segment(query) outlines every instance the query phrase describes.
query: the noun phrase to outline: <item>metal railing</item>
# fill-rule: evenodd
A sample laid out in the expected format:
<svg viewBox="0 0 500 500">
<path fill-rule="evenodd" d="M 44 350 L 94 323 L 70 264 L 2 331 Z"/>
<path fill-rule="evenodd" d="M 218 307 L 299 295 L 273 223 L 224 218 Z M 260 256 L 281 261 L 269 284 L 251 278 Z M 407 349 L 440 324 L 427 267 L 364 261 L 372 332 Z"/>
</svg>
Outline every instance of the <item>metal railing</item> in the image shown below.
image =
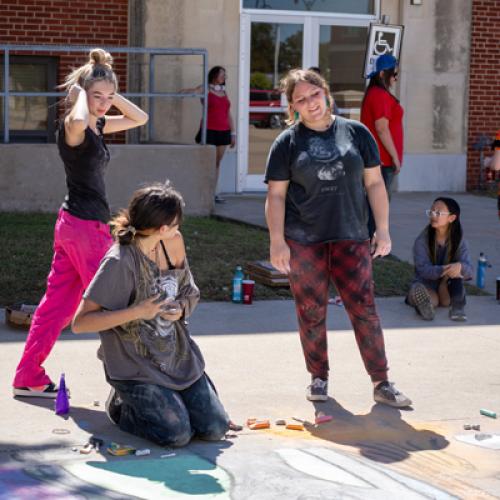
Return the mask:
<svg viewBox="0 0 500 500">
<path fill-rule="evenodd" d="M 154 109 L 153 100 L 158 97 L 165 98 L 193 97 L 202 98 L 203 111 L 201 129 L 201 143 L 206 145 L 207 109 L 207 101 L 208 87 L 207 83 L 208 67 L 208 54 L 206 49 L 180 49 L 158 48 L 122 47 L 116 46 L 99 46 L 110 53 L 129 54 L 149 54 L 149 73 L 148 92 L 126 92 L 121 95 L 128 97 L 141 97 L 149 99 L 149 118 L 148 125 L 149 137 L 154 137 Z M 200 55 L 203 60 L 203 93 L 158 92 L 154 90 L 156 56 L 182 56 L 185 55 Z M 61 53 L 74 52 L 83 52 L 87 53 L 96 46 L 70 45 L 18 45 L 0 44 L 0 55 L 3 51 L 4 58 L 3 63 L 4 72 L 3 79 L 3 90 L 0 94 L 0 98 L 3 98 L 3 142 L 8 144 L 10 139 L 9 128 L 9 98 L 18 96 L 27 97 L 54 97 L 65 96 L 67 92 L 26 92 L 10 91 L 9 86 L 10 52 L 28 51 L 33 52 L 57 52 Z"/>
</svg>

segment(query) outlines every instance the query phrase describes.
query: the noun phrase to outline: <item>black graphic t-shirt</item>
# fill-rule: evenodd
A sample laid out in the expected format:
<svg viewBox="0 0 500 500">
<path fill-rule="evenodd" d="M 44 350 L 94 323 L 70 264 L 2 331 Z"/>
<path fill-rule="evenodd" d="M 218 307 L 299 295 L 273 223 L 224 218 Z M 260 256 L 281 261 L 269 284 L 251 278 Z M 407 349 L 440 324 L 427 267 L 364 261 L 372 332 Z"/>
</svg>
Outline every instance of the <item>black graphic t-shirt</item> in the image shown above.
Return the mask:
<svg viewBox="0 0 500 500">
<path fill-rule="evenodd" d="M 66 181 L 68 192 L 63 203 L 62 208 L 78 218 L 86 220 L 97 220 L 107 224 L 110 218 L 110 210 L 106 196 L 104 178 L 106 168 L 110 159 L 109 152 L 104 142 L 102 132 L 106 119 L 102 118 L 97 121 L 98 135 L 88 127 L 86 127 L 84 140 L 80 145 L 73 147 L 68 145 L 65 140 L 65 130 L 63 120 L 59 128 L 57 142 L 60 155 L 63 161 L 66 174 Z"/>
<path fill-rule="evenodd" d="M 294 125 L 280 134 L 272 145 L 267 162 L 265 181 L 290 181 L 286 198 L 285 213 L 285 237 L 303 244 L 309 244 L 339 240 L 351 240 L 362 241 L 368 239 L 367 221 L 368 211 L 363 179 L 364 169 L 374 167 L 380 164 L 378 149 L 375 140 L 367 128 L 359 122 L 336 116 L 330 128 L 322 132 L 313 131 L 300 123 Z"/>
</svg>

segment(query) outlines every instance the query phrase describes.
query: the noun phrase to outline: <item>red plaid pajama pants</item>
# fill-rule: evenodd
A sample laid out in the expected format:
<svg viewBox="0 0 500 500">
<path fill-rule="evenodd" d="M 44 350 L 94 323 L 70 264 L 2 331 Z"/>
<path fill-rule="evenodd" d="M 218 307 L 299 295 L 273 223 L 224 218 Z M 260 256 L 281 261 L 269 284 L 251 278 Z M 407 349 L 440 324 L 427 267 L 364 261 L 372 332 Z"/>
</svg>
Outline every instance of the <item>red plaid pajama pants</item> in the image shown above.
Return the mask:
<svg viewBox="0 0 500 500">
<path fill-rule="evenodd" d="M 291 253 L 289 278 L 291 290 L 295 300 L 300 336 L 307 369 L 313 377 L 328 378 L 329 367 L 327 345 L 326 317 L 328 304 L 328 293 L 330 278 L 334 283 L 341 297 L 353 327 L 356 339 L 366 370 L 373 381 L 386 380 L 388 370 L 383 335 L 374 300 L 374 287 L 372 277 L 372 267 L 369 243 L 349 240 L 306 245 L 287 240 Z"/>
</svg>

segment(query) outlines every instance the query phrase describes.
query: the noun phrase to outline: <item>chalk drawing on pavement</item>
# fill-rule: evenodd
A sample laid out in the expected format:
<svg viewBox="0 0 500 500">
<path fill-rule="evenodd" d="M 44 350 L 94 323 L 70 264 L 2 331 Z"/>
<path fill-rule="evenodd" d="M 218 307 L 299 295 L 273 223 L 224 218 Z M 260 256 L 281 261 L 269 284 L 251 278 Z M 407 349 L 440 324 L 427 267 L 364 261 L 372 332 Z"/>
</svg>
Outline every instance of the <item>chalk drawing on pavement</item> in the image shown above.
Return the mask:
<svg viewBox="0 0 500 500">
<path fill-rule="evenodd" d="M 135 458 L 116 460 L 105 462 L 77 462 L 62 466 L 68 471 L 82 480 L 113 491 L 146 499 L 168 498 L 183 499 L 192 498 L 195 494 L 197 498 L 224 499 L 230 499 L 231 478 L 223 469 L 208 461 L 194 454 L 182 454 L 170 458 L 160 459 L 140 459 Z"/>
</svg>

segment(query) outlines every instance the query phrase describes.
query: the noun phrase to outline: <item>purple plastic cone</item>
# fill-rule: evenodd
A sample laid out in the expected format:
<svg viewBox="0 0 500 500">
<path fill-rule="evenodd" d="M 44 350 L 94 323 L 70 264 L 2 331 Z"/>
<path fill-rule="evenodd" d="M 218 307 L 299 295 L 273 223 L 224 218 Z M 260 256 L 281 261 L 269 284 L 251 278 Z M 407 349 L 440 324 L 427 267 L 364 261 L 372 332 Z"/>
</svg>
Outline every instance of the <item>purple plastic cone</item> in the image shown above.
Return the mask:
<svg viewBox="0 0 500 500">
<path fill-rule="evenodd" d="M 55 413 L 58 415 L 65 415 L 69 413 L 69 402 L 65 382 L 65 374 L 61 374 L 58 391 L 55 402 Z"/>
</svg>

